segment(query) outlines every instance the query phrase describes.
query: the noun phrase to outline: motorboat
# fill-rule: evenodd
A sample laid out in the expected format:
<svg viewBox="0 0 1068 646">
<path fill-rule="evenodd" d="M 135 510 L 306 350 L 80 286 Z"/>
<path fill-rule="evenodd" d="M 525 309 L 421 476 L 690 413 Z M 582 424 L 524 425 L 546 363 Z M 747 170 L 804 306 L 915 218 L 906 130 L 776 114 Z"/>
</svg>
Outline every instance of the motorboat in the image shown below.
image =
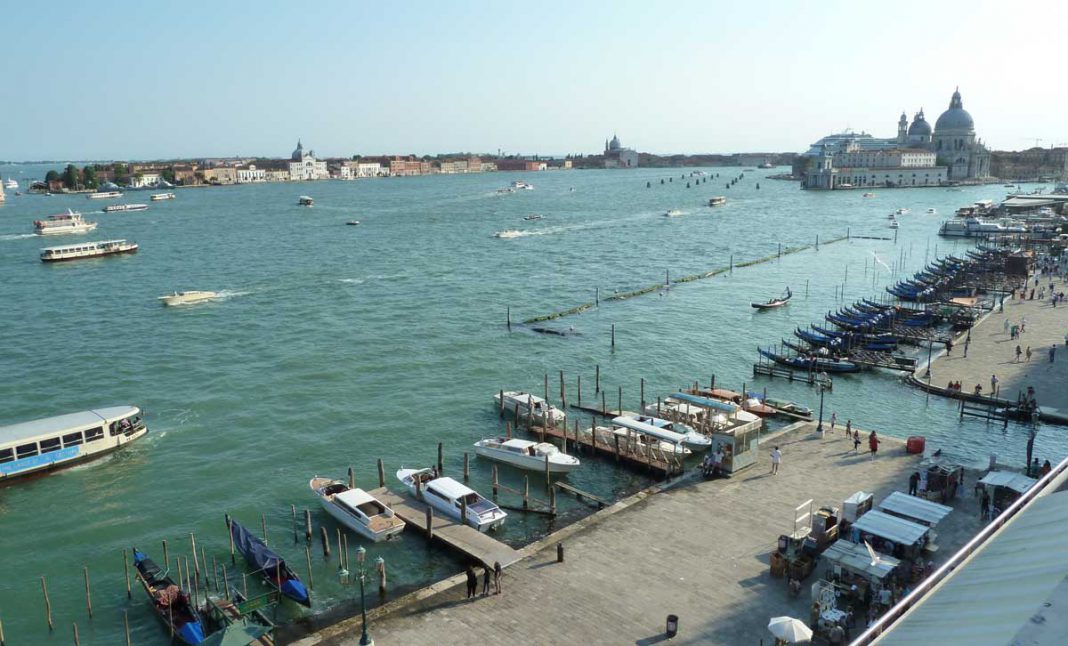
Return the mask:
<svg viewBox="0 0 1068 646">
<path fill-rule="evenodd" d="M 191 603 L 188 591 L 183 591 L 171 577 L 169 571 L 164 571 L 143 552 L 133 547 L 133 555 L 136 578 L 142 585 L 156 614 L 169 630 L 173 637 L 177 637 L 180 642 L 192 646 L 200 644 L 206 639 L 206 632 L 199 613 L 195 606 Z"/>
<path fill-rule="evenodd" d="M 688 447 L 703 449 L 711 446 L 711 439 L 688 425 L 681 422 L 677 422 L 653 416 L 626 413 L 615 419 L 623 418 L 632 419 L 638 422 L 666 431 L 672 432 L 682 436 L 682 442 Z"/>
<path fill-rule="evenodd" d="M 13 179 L 9 178 L 9 179 L 5 181 L 4 186 L 7 189 L 18 189 L 19 185 L 17 181 Z"/>
<path fill-rule="evenodd" d="M 138 249 L 138 244 L 122 239 L 74 244 L 52 247 L 42 249 L 40 255 L 42 262 L 54 262 L 103 257 L 113 255 L 137 253 Z"/>
<path fill-rule="evenodd" d="M 299 206 L 312 207 L 314 204 L 314 199 L 309 196 L 300 196 L 297 203 Z"/>
<path fill-rule="evenodd" d="M 148 430 L 143 420 L 141 410 L 134 406 L 113 406 L 39 419 L 0 427 L 0 484 L 19 477 L 78 464 L 108 454 L 147 434 Z"/>
<path fill-rule="evenodd" d="M 672 455 L 685 456 L 691 454 L 690 449 L 686 448 L 684 435 L 648 424 L 629 417 L 620 416 L 612 419 L 611 434 L 619 438 L 621 444 L 631 452 L 646 450 L 658 451 L 666 455 Z"/>
<path fill-rule="evenodd" d="M 496 529 L 504 524 L 507 514 L 496 505 L 465 485 L 451 478 L 437 475 L 436 469 L 429 468 L 419 469 L 402 469 L 396 471 L 396 476 L 412 495 L 452 518 L 483 532 Z M 461 516 L 464 506 L 466 510 L 466 517 Z"/>
<path fill-rule="evenodd" d="M 505 239 L 509 239 L 521 237 L 524 235 L 524 232 L 519 230 L 513 229 L 508 229 L 510 230 L 505 230 L 494 233 L 493 237 L 498 238 Z"/>
<path fill-rule="evenodd" d="M 258 537 L 227 514 L 226 519 L 233 547 L 244 557 L 254 573 L 261 576 L 265 584 L 277 590 L 281 595 L 307 607 L 311 606 L 309 592 L 292 568 L 280 556 L 274 552 Z"/>
<path fill-rule="evenodd" d="M 159 201 L 172 200 L 176 198 L 175 193 L 171 192 L 166 192 L 164 193 L 154 194 L 150 196 L 150 201 Z"/>
<path fill-rule="evenodd" d="M 899 208 L 895 211 L 895 215 L 905 215 L 910 213 L 910 209 L 906 208 Z"/>
<path fill-rule="evenodd" d="M 524 216 L 523 220 L 530 221 L 534 221 L 543 219 L 543 216 L 538 214 L 533 214 L 525 216 Z"/>
<path fill-rule="evenodd" d="M 779 412 L 795 416 L 803 417 L 811 419 L 813 415 L 812 409 L 792 401 L 766 397 L 762 398 L 763 403 Z"/>
<path fill-rule="evenodd" d="M 172 295 L 158 297 L 158 299 L 164 306 L 170 306 L 187 305 L 212 300 L 218 297 L 218 293 L 211 291 L 175 291 Z"/>
<path fill-rule="evenodd" d="M 870 198 L 875 197 L 875 193 L 871 192 L 867 192 L 863 193 L 862 197 L 866 198 Z"/>
<path fill-rule="evenodd" d="M 549 473 L 568 473 L 581 465 L 578 458 L 562 452 L 553 444 L 546 442 L 537 442 L 513 438 L 491 438 L 480 440 L 474 444 L 476 454 L 483 457 L 512 465 L 521 469 L 544 472 L 547 464 Z"/>
<path fill-rule="evenodd" d="M 513 412 L 521 417 L 532 417 L 535 421 L 540 420 L 546 421 L 550 424 L 560 424 L 566 420 L 566 414 L 561 410 L 552 406 L 544 399 L 532 394 L 520 391 L 504 391 L 502 400 L 502 393 L 496 393 L 493 398 L 497 406 L 506 412 Z"/>
<path fill-rule="evenodd" d="M 108 205 L 102 210 L 107 213 L 114 212 L 143 211 L 148 209 L 148 205 L 144 204 L 126 204 Z"/>
<path fill-rule="evenodd" d="M 772 169 L 775 167 L 769 162 L 765 162 L 756 167 L 759 169 Z"/>
<path fill-rule="evenodd" d="M 356 226 L 360 225 L 360 221 L 356 220 L 350 220 L 346 222 L 346 225 L 352 226 Z"/>
<path fill-rule="evenodd" d="M 510 183 L 510 188 L 517 191 L 520 190 L 534 190 L 534 186 L 522 180 L 516 180 Z"/>
<path fill-rule="evenodd" d="M 709 207 L 716 207 L 725 205 L 727 202 L 727 198 L 724 196 L 715 196 L 710 198 L 708 204 Z"/>
<path fill-rule="evenodd" d="M 94 230 L 97 226 L 96 222 L 85 221 L 81 213 L 68 209 L 67 214 L 53 215 L 44 220 L 33 221 L 36 235 L 82 234 Z"/>
<path fill-rule="evenodd" d="M 770 299 L 764 303 L 751 302 L 751 307 L 761 310 L 773 309 L 785 306 L 792 297 L 792 293 L 788 286 L 785 292 L 782 296 Z"/>
<path fill-rule="evenodd" d="M 345 483 L 339 480 L 315 477 L 309 481 L 309 486 L 319 499 L 322 507 L 338 522 L 367 539 L 376 542 L 388 539 L 398 535 L 405 529 L 405 523 L 387 505 L 363 489 L 351 488 Z"/>
<path fill-rule="evenodd" d="M 666 211 L 663 215 L 665 217 L 676 217 L 684 215 L 683 211 L 676 209 Z"/>
<path fill-rule="evenodd" d="M 982 237 L 992 235 L 1015 233 L 1023 233 L 1027 231 L 1026 227 L 1011 220 L 1002 220 L 998 221 L 986 220 L 975 217 L 967 217 L 961 219 L 949 220 L 944 222 L 938 233 L 943 236 L 950 237 Z"/>
<path fill-rule="evenodd" d="M 111 199 L 120 198 L 124 195 L 122 192 L 115 190 L 109 191 L 102 191 L 94 193 L 88 194 L 87 197 L 89 199 Z"/>
<path fill-rule="evenodd" d="M 927 214 L 937 214 L 937 210 L 934 208 L 932 207 L 927 209 Z"/>
</svg>

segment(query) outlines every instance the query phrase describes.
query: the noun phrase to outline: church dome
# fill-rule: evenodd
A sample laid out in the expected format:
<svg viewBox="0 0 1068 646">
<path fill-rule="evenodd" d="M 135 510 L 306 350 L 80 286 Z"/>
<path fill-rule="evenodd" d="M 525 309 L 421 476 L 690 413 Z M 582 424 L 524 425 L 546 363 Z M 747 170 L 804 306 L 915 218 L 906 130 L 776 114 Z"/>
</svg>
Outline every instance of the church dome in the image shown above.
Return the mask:
<svg viewBox="0 0 1068 646">
<path fill-rule="evenodd" d="M 937 131 L 951 130 L 968 131 L 974 131 L 974 122 L 971 116 L 967 111 L 963 109 L 960 92 L 956 90 L 952 96 L 950 105 L 948 109 L 940 115 L 936 122 L 935 127 Z"/>
<path fill-rule="evenodd" d="M 929 123 L 926 122 L 923 110 L 921 109 L 916 115 L 908 130 L 907 134 L 910 136 L 930 136 L 932 133 L 932 129 Z"/>
<path fill-rule="evenodd" d="M 298 143 L 296 148 L 293 152 L 291 156 L 291 161 L 301 161 L 303 157 L 303 149 L 301 141 L 298 138 Z"/>
<path fill-rule="evenodd" d="M 617 136 L 614 135 L 609 145 L 609 150 L 619 150 L 621 147 L 621 143 Z"/>
</svg>

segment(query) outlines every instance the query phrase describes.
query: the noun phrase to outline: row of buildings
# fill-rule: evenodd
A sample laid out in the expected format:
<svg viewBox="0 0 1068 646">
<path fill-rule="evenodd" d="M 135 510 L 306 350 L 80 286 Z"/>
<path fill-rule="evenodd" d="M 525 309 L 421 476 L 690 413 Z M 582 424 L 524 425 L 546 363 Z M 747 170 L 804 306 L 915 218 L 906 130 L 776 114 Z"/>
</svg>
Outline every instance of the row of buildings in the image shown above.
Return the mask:
<svg viewBox="0 0 1068 646">
<path fill-rule="evenodd" d="M 991 154 L 976 135 L 973 118 L 964 108 L 959 89 L 953 93 L 948 109 L 939 116 L 933 128 L 926 120 L 922 109 L 915 114 L 911 125 L 905 113 L 901 113 L 896 137 L 876 138 L 867 133 L 842 132 L 823 137 L 796 159 L 793 174 L 801 179 L 802 188 L 829 190 L 853 188 L 935 186 L 947 183 L 982 182 L 990 178 Z"/>
</svg>

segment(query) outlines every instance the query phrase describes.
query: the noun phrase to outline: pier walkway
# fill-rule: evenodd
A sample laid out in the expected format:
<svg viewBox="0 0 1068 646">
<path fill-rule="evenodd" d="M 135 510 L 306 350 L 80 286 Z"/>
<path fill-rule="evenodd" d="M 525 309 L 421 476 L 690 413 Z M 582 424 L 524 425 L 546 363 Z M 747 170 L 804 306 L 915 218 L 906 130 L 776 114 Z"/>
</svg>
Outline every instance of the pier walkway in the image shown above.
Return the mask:
<svg viewBox="0 0 1068 646">
<path fill-rule="evenodd" d="M 469 526 L 462 525 L 452 519 L 445 517 L 437 511 L 433 517 L 432 536 L 468 558 L 490 566 L 499 561 L 503 567 L 513 564 L 521 558 L 519 552 L 507 545 Z M 373 496 L 387 505 L 411 528 L 417 529 L 427 534 L 426 512 L 427 504 L 394 494 L 383 487 L 368 492 Z"/>
<path fill-rule="evenodd" d="M 786 614 L 807 621 L 811 604 L 807 586 L 816 579 L 806 578 L 804 592 L 798 599 L 789 594 L 784 580 L 770 576 L 769 559 L 779 535 L 791 533 L 795 507 L 806 500 L 835 505 L 859 489 L 874 493 L 877 501 L 895 490 L 907 490 L 909 474 L 920 465 L 920 457 L 905 454 L 901 443 L 886 437 L 876 460 L 855 453 L 844 433 L 816 435 L 810 422 L 789 433 L 762 440 L 758 465 L 741 476 L 725 480 L 699 481 L 688 476 L 670 490 L 627 498 L 546 540 L 503 574 L 503 594 L 465 601 L 462 577 L 371 617 L 370 631 L 376 642 L 384 644 L 431 643 L 440 646 L 480 643 L 597 644 L 651 644 L 663 641 L 666 615 L 679 615 L 679 634 L 671 643 L 696 644 L 754 644 L 773 641 L 766 628 L 769 618 Z M 955 509 L 940 525 L 936 564 L 953 553 L 979 529 L 979 505 L 971 490 L 977 474 L 968 470 L 963 494 L 950 503 Z M 320 632 L 300 644 L 356 644 L 360 635 L 358 618 Z M 770 476 L 768 453 L 775 444 L 784 453 L 779 475 Z M 556 562 L 556 541 L 565 544 L 565 562 Z"/>
</svg>

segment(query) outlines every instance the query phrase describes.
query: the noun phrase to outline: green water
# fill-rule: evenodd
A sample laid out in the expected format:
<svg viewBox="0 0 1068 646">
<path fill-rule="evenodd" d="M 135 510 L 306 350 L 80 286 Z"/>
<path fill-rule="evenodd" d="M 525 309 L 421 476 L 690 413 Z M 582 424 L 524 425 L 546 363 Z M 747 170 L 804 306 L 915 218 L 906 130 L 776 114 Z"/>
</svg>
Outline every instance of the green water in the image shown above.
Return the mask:
<svg viewBox="0 0 1068 646">
<path fill-rule="evenodd" d="M 67 642 L 76 620 L 83 644 L 119 644 L 123 610 L 128 610 L 135 644 L 166 643 L 166 636 L 139 594 L 126 601 L 121 550 L 134 544 L 159 560 L 161 539 L 187 557 L 190 532 L 212 557 L 228 556 L 224 511 L 255 528 L 266 514 L 271 543 L 305 575 L 303 541 L 293 543 L 290 505 L 312 509 L 316 526 L 337 527 L 318 507 L 306 483 L 314 475 L 342 477 L 351 464 L 361 485 L 376 485 L 375 460 L 383 458 L 390 487 L 397 467 L 430 465 L 439 441 L 446 444 L 446 472 L 456 476 L 473 441 L 501 432 L 491 399 L 499 388 L 540 391 L 547 372 L 555 399 L 562 369 L 573 401 L 576 375 L 590 399 L 597 364 L 611 404 L 622 385 L 625 406 L 635 410 L 643 376 L 648 400 L 713 373 L 727 387 L 751 381 L 756 345 L 775 342 L 834 308 L 836 289 L 844 283 L 846 300 L 879 293 L 892 278 L 884 263 L 902 277 L 936 256 L 968 248 L 935 236 L 939 223 L 963 203 L 1002 196 L 1001 188 L 882 190 L 877 194 L 804 192 L 755 170 L 729 190 L 723 184 L 742 170 L 719 168 L 720 177 L 687 189 L 681 171 L 650 169 L 429 177 L 179 190 L 177 199 L 138 213 L 97 214 L 103 204 L 80 197 L 12 196 L 0 209 L 0 411 L 2 424 L 123 402 L 143 407 L 151 432 L 145 439 L 103 461 L 0 489 L 0 615 L 9 644 Z M 906 388 L 894 374 L 838 378 L 825 406 L 867 428 L 899 436 L 922 434 L 952 457 L 975 464 L 994 451 L 1002 461 L 1022 461 L 1026 430 L 958 423 L 953 405 Z M 599 308 L 549 324 L 575 328 L 573 337 L 546 336 L 504 325 L 507 306 L 516 321 L 579 305 L 605 295 L 711 269 L 773 253 L 778 249 L 851 234 L 893 237 L 885 215 L 897 207 L 909 207 L 895 241 L 853 239 Z M 50 266 L 37 260 L 42 240 L 28 235 L 33 220 L 71 207 L 101 223 L 93 235 L 50 240 L 48 244 L 125 237 L 142 245 L 138 255 Z M 458 571 L 459 561 L 416 535 L 387 545 L 368 546 L 370 558 L 385 557 L 393 593 Z M 605 496 L 637 490 L 649 480 L 595 458 L 586 458 L 570 482 Z M 314 541 L 314 614 L 339 608 L 355 591 L 340 584 Z M 155 298 L 178 288 L 223 291 L 226 298 L 191 308 L 162 308 Z M 547 531 L 547 520 L 512 512 L 501 536 L 517 546 Z M 819 397 L 806 385 L 757 381 L 777 396 L 817 406 Z M 756 313 L 748 303 L 778 295 L 789 284 L 796 296 L 783 310 Z M 1035 445 L 1038 456 L 1064 456 L 1068 442 L 1044 431 Z M 46 575 L 57 629 L 48 637 L 39 576 Z M 489 493 L 490 467 L 472 457 L 472 487 Z M 82 566 L 92 573 L 95 618 L 90 621 L 84 607 Z M 521 177 L 537 189 L 502 195 L 495 190 Z M 44 168 L 0 168 L 23 183 Z M 713 210 L 701 205 L 722 193 L 729 205 Z M 316 198 L 312 210 L 294 206 L 301 193 Z M 576 502 L 560 498 L 568 515 L 584 513 Z M 518 487 L 522 476 L 502 468 L 502 479 Z M 509 228 L 524 231 L 517 239 L 493 238 Z M 149 194 L 131 192 L 129 201 L 146 202 Z M 684 210 L 682 217 L 661 217 L 669 208 Z M 541 494 L 543 482 L 535 475 L 531 489 Z M 300 614 L 283 606 L 281 619 Z"/>
</svg>

